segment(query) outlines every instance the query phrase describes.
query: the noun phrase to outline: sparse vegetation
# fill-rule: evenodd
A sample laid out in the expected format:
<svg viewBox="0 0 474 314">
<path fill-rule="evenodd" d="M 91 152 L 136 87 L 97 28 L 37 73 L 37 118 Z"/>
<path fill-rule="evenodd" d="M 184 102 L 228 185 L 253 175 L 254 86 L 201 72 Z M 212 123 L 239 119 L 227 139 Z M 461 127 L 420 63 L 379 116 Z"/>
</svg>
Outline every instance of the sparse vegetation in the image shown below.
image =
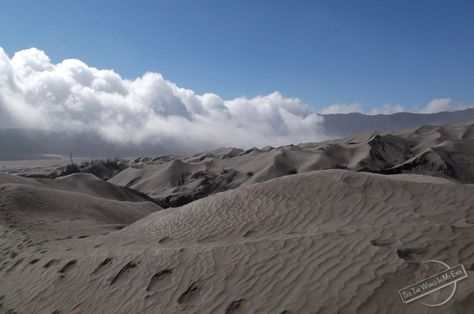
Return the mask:
<svg viewBox="0 0 474 314">
<path fill-rule="evenodd" d="M 59 171 L 59 174 L 53 177 L 59 177 L 69 175 L 75 173 L 90 173 L 104 180 L 108 180 L 114 175 L 128 167 L 128 165 L 122 160 L 117 158 L 111 159 L 99 159 L 82 162 L 80 165 L 73 163 L 69 164 Z"/>
<path fill-rule="evenodd" d="M 64 169 L 60 172 L 59 176 L 64 176 L 69 175 L 75 173 L 80 173 L 81 171 L 80 166 L 74 163 L 71 163 L 64 167 Z"/>
</svg>

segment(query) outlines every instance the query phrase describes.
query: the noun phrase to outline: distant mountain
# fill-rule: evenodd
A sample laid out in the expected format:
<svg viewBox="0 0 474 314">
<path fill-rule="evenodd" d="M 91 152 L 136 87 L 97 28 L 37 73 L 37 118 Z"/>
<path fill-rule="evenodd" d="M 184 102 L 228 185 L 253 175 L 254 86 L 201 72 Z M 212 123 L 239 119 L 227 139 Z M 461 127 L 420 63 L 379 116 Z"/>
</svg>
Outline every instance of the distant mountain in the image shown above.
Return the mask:
<svg viewBox="0 0 474 314">
<path fill-rule="evenodd" d="M 35 129 L 0 129 L 0 160 L 44 159 L 46 155 L 61 155 L 68 156 L 72 153 L 76 157 L 113 157 L 134 156 L 138 154 L 154 154 L 170 153 L 166 149 L 156 145 L 130 145 L 126 146 L 110 143 L 92 133 L 55 132 Z"/>
<path fill-rule="evenodd" d="M 366 115 L 359 113 L 337 114 L 322 114 L 325 121 L 325 127 L 328 134 L 337 137 L 347 137 L 359 133 L 368 131 L 391 132 L 397 132 L 405 129 L 412 128 L 422 125 L 432 125 L 455 124 L 474 120 L 474 108 L 450 112 L 442 112 L 430 114 L 410 113 L 404 112 L 386 115 Z"/>
<path fill-rule="evenodd" d="M 0 123 L 3 127 L 0 131 L 0 160 L 43 159 L 45 154 L 69 155 L 71 153 L 77 157 L 124 157 L 144 155 L 152 155 L 184 153 L 191 153 L 188 151 L 176 151 L 175 143 L 121 145 L 108 142 L 92 133 L 86 133 L 56 132 L 32 129 L 13 129 L 5 128 L 6 124 Z M 332 137 L 345 137 L 366 131 L 395 132 L 423 125 L 432 125 L 453 124 L 474 121 L 474 108 L 452 112 L 443 112 L 432 114 L 400 113 L 388 115 L 366 115 L 358 113 L 340 114 L 324 114 L 326 133 Z"/>
<path fill-rule="evenodd" d="M 33 159 L 44 158 L 43 154 L 49 154 L 68 155 L 72 153 L 76 156 L 81 156 L 114 155 L 114 148 L 108 143 L 84 134 L 64 133 L 32 129 L 0 129 L 0 160 Z"/>
</svg>

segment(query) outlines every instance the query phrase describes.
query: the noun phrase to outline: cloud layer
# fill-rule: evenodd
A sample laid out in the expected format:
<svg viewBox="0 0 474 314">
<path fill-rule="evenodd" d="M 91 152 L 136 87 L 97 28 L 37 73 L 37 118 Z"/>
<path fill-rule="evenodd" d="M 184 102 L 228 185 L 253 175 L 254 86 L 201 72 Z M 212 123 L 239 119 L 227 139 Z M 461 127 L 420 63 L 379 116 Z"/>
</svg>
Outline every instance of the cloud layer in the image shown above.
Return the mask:
<svg viewBox="0 0 474 314">
<path fill-rule="evenodd" d="M 0 110 L 2 126 L 14 126 L 55 130 L 65 130 L 94 132 L 110 142 L 127 144 L 148 143 L 173 143 L 177 147 L 186 147 L 190 149 L 202 149 L 220 146 L 282 145 L 294 142 L 323 139 L 322 118 L 310 110 L 309 106 L 295 98 L 285 98 L 278 92 L 249 99 L 243 97 L 225 101 L 217 95 L 209 93 L 198 95 L 190 90 L 178 87 L 158 73 L 147 73 L 134 80 L 125 80 L 113 71 L 95 69 L 76 59 L 65 60 L 55 65 L 44 52 L 35 48 L 19 51 L 11 59 L 0 47 Z"/>
<path fill-rule="evenodd" d="M 190 90 L 178 87 L 158 73 L 147 73 L 133 80 L 124 79 L 112 70 L 102 70 L 91 67 L 79 60 L 69 59 L 54 65 L 44 51 L 33 48 L 17 52 L 10 58 L 0 47 L 0 127 L 19 127 L 36 128 L 57 131 L 73 131 L 93 133 L 111 143 L 132 144 L 172 145 L 178 151 L 199 150 L 222 146 L 232 146 L 245 147 L 267 145 L 275 145 L 322 140 L 328 137 L 324 132 L 324 119 L 298 98 L 285 98 L 278 92 L 250 99 L 242 97 L 226 101 L 214 93 L 199 95 Z M 460 109 L 450 98 L 433 100 L 426 107 L 416 110 L 425 113 L 446 110 Z M 320 113 L 342 113 L 362 111 L 362 105 L 356 104 L 334 105 L 322 109 Z M 402 106 L 385 105 L 372 110 L 367 114 L 390 113 L 406 110 Z"/>
</svg>

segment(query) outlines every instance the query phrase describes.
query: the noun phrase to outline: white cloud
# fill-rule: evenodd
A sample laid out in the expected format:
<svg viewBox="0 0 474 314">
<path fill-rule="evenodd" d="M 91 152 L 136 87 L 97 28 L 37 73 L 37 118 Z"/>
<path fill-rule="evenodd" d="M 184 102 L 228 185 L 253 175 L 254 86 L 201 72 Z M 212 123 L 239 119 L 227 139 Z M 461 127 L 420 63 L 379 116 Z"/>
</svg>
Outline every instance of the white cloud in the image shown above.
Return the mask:
<svg viewBox="0 0 474 314">
<path fill-rule="evenodd" d="M 198 95 L 191 90 L 179 87 L 167 80 L 160 73 L 147 73 L 133 80 L 124 79 L 114 71 L 94 68 L 77 59 L 68 59 L 54 65 L 44 51 L 33 48 L 19 51 L 10 58 L 0 46 L 0 127 L 24 127 L 60 131 L 73 131 L 94 133 L 112 143 L 127 144 L 147 144 L 173 146 L 167 150 L 183 151 L 200 150 L 221 146 L 235 146 L 242 147 L 285 144 L 328 139 L 324 129 L 324 119 L 298 98 L 285 98 L 278 92 L 249 99 L 244 97 L 226 100 L 213 93 Z M 461 109 L 469 106 L 456 104 L 449 98 L 433 99 L 424 107 L 411 111 L 426 113 Z M 321 110 L 321 114 L 364 112 L 361 103 L 335 104 Z M 400 105 L 385 105 L 369 110 L 366 114 L 389 114 L 406 110 Z"/>
<path fill-rule="evenodd" d="M 277 92 L 249 99 L 242 97 L 227 101 L 214 94 L 197 95 L 191 90 L 178 87 L 158 73 L 147 73 L 133 80 L 124 79 L 112 70 L 102 70 L 91 67 L 79 60 L 69 59 L 54 65 L 44 52 L 35 48 L 19 51 L 11 58 L 0 48 L 0 113 L 9 124 L 0 119 L 3 127 L 12 126 L 47 129 L 58 131 L 65 130 L 94 132 L 110 142 L 129 144 L 152 143 L 171 143 L 179 150 L 203 149 L 220 146 L 282 145 L 292 143 L 325 139 L 323 131 L 323 118 L 310 110 L 309 106 L 296 98 L 286 98 Z"/>
<path fill-rule="evenodd" d="M 359 103 L 347 104 L 337 104 L 326 107 L 320 110 L 320 114 L 342 114 L 356 112 L 368 115 L 389 114 L 393 114 L 399 112 L 408 112 L 428 114 L 446 111 L 455 111 L 474 107 L 474 104 L 469 105 L 456 103 L 450 98 L 432 99 L 425 107 L 415 107 L 411 109 L 407 109 L 401 105 L 385 104 L 381 106 L 373 108 L 367 111 L 363 110 L 363 106 Z"/>
<path fill-rule="evenodd" d="M 433 113 L 445 111 L 453 111 L 457 110 L 466 109 L 468 106 L 463 105 L 454 103 L 452 99 L 450 98 L 440 98 L 438 99 L 434 99 L 431 101 L 424 107 L 419 110 L 420 113 Z"/>
<path fill-rule="evenodd" d="M 320 111 L 321 114 L 341 114 L 357 112 L 362 112 L 362 107 L 361 105 L 357 103 L 352 103 L 354 104 L 336 104 L 326 107 L 325 107 L 321 110 Z"/>
<path fill-rule="evenodd" d="M 367 114 L 371 115 L 384 114 L 391 114 L 405 111 L 404 107 L 400 105 L 397 105 L 385 104 L 380 107 L 378 107 L 374 108 L 367 112 Z"/>
</svg>

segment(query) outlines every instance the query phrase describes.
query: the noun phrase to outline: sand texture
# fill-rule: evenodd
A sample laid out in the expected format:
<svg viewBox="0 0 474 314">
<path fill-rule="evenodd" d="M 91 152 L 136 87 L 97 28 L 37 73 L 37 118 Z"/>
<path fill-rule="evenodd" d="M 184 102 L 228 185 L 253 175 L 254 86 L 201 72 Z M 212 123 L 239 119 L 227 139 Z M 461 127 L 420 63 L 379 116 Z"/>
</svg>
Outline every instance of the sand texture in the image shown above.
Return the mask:
<svg viewBox="0 0 474 314">
<path fill-rule="evenodd" d="M 130 166 L 106 182 L 91 174 L 79 173 L 53 179 L 24 177 L 0 173 L 0 313 L 337 313 L 473 313 L 474 303 L 474 124 L 437 127 L 426 126 L 395 134 L 373 133 L 320 143 L 309 143 L 276 148 L 268 147 L 245 150 L 225 148 L 192 156 L 142 157 L 128 161 Z M 422 262 L 431 259 L 441 260 L 451 265 L 464 264 L 470 276 L 459 283 L 454 298 L 443 307 L 431 308 L 416 302 L 403 304 L 397 291 L 417 281 L 414 275 Z"/>
<path fill-rule="evenodd" d="M 73 237 L 59 238 L 66 234 L 54 226 L 75 217 L 72 210 L 62 211 L 52 204 L 42 217 L 21 211 L 31 210 L 32 204 L 20 204 L 14 195 L 39 191 L 39 187 L 9 183 L 3 178 L 1 188 L 1 250 L 2 257 L 0 290 L 2 309 L 11 309 L 20 313 L 337 313 L 469 313 L 473 305 L 474 285 L 471 278 L 460 282 L 455 300 L 441 309 L 431 309 L 416 302 L 404 305 L 397 294 L 399 289 L 413 282 L 413 270 L 422 259 L 439 258 L 451 264 L 463 263 L 469 270 L 474 261 L 474 187 L 427 176 L 405 175 L 388 176 L 340 170 L 327 170 L 287 176 L 213 195 L 179 208 L 155 212 L 117 231 L 91 234 L 88 225 L 80 224 L 70 231 Z M 99 229 L 98 223 L 129 223 L 136 217 L 120 218 L 103 213 L 111 201 L 93 199 L 97 202 L 88 213 L 80 213 Z M 48 189 L 59 203 L 63 198 L 74 204 L 73 192 Z M 145 212 L 153 204 L 134 203 L 136 211 Z M 34 207 L 46 211 L 38 199 L 34 197 L 37 203 Z M 75 237 L 86 232 L 89 237 Z M 54 232 L 58 238 L 50 239 Z"/>
</svg>

